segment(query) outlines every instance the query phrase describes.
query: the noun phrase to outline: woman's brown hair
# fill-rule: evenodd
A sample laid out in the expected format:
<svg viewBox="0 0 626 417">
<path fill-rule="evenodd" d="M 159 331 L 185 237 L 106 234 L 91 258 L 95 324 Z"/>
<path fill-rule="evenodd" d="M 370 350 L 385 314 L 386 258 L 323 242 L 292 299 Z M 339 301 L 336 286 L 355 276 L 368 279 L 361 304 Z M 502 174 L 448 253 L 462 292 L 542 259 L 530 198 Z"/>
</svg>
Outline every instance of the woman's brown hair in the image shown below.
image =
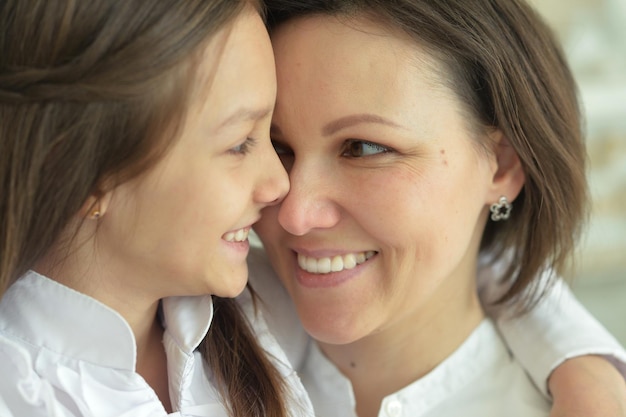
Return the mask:
<svg viewBox="0 0 626 417">
<path fill-rule="evenodd" d="M 505 222 L 487 224 L 480 251 L 494 261 L 505 257 L 510 260 L 509 267 L 502 278 L 511 286 L 498 302 L 503 305 L 513 304 L 519 312 L 534 304 L 546 286 L 537 279 L 543 272 L 563 273 L 576 244 L 587 214 L 588 193 L 585 175 L 586 156 L 576 85 L 560 47 L 553 34 L 534 10 L 521 0 L 266 0 L 270 32 L 290 19 L 319 14 L 339 17 L 348 22 L 353 17 L 367 17 L 394 31 L 406 34 L 435 57 L 447 70 L 449 86 L 460 98 L 471 121 L 471 127 L 481 133 L 494 128 L 500 129 L 518 154 L 525 173 L 525 186 L 515 201 L 511 218 Z"/>
<path fill-rule="evenodd" d="M 214 34 L 230 22 L 253 2 L 242 0 L 91 0 L 10 0 L 0 3 L 0 178 L 0 295 L 46 253 L 68 227 L 88 198 L 136 176 L 153 166 L 176 138 L 179 125 L 185 117 L 194 77 L 194 59 Z M 212 371 L 232 417 L 257 416 L 285 416 L 284 389 L 280 376 L 257 343 L 244 317 L 233 300 L 215 298 L 215 322 L 200 348 Z"/>
</svg>

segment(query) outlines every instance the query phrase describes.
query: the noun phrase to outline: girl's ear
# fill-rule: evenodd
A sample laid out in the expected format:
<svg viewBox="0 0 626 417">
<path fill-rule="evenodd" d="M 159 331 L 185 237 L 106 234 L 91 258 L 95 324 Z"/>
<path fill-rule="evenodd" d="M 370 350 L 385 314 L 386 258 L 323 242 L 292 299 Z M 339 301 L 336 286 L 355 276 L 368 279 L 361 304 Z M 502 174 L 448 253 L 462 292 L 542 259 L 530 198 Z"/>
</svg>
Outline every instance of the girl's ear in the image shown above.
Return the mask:
<svg viewBox="0 0 626 417">
<path fill-rule="evenodd" d="M 521 162 L 517 153 L 510 143 L 507 137 L 499 129 L 490 134 L 493 145 L 493 151 L 495 158 L 496 167 L 491 186 L 492 189 L 490 194 L 491 202 L 497 202 L 503 195 L 511 202 L 517 198 L 525 182 L 525 174 Z"/>
<path fill-rule="evenodd" d="M 113 190 L 103 193 L 91 194 L 84 203 L 81 208 L 79 212 L 79 216 L 83 218 L 92 220 L 96 220 L 104 216 L 108 209 L 111 199 L 113 192 Z"/>
</svg>

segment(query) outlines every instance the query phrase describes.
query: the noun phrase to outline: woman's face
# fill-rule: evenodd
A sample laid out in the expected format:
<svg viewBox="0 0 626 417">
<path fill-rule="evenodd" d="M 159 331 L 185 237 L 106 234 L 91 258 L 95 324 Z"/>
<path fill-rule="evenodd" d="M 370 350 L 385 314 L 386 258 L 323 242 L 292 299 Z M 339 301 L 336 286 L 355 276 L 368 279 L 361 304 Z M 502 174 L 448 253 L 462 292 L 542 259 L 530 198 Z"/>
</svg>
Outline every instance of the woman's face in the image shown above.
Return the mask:
<svg viewBox="0 0 626 417">
<path fill-rule="evenodd" d="M 276 91 L 275 67 L 269 38 L 260 17 L 256 13 L 246 12 L 213 38 L 202 57 L 197 76 L 196 97 L 192 99 L 187 120 L 180 136 L 162 161 L 144 175 L 114 189 L 98 229 L 97 242 L 107 255 L 105 266 L 126 280 L 124 285 L 132 285 L 139 291 L 148 291 L 157 296 L 200 294 L 208 293 L 228 297 L 238 295 L 247 281 L 246 257 L 249 249 L 247 238 L 251 225 L 259 219 L 261 209 L 281 199 L 288 191 L 288 178 L 270 142 L 269 130 Z"/>
<path fill-rule="evenodd" d="M 433 319 L 446 312 L 452 303 L 473 303 L 475 263 L 489 204 L 498 200 L 501 190 L 494 184 L 497 168 L 495 158 L 475 144 L 489 139 L 471 134 L 459 101 L 445 84 L 446 74 L 441 66 L 412 41 L 361 18 L 346 22 L 320 16 L 295 20 L 280 27 L 273 37 L 278 79 L 278 97 L 272 125 L 272 139 L 290 175 L 291 190 L 280 205 L 267 208 L 255 228 L 265 246 L 278 275 L 292 297 L 305 327 L 314 338 L 327 343 L 348 343 L 396 325 L 416 326 L 416 321 Z"/>
</svg>

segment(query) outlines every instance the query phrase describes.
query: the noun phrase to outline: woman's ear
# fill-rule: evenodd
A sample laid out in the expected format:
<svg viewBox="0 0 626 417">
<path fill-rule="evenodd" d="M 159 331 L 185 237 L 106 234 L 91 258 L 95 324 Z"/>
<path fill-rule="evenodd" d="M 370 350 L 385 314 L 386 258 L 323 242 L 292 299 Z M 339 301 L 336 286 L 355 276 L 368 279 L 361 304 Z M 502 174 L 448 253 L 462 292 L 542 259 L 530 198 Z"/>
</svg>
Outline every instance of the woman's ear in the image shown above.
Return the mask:
<svg viewBox="0 0 626 417">
<path fill-rule="evenodd" d="M 496 167 L 492 182 L 490 196 L 492 202 L 497 202 L 503 195 L 511 202 L 518 196 L 525 182 L 525 174 L 521 162 L 517 153 L 501 130 L 496 130 L 490 134 L 495 158 Z"/>
</svg>

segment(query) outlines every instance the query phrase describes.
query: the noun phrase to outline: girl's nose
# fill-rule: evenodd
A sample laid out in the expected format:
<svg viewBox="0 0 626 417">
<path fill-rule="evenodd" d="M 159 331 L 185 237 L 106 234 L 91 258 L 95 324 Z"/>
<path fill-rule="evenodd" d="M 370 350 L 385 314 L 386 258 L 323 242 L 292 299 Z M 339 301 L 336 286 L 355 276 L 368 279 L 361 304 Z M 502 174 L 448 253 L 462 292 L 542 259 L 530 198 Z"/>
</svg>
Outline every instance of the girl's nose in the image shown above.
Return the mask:
<svg viewBox="0 0 626 417">
<path fill-rule="evenodd" d="M 283 166 L 270 144 L 264 152 L 263 161 L 259 161 L 259 168 L 261 172 L 259 183 L 255 191 L 254 197 L 255 201 L 263 204 L 266 206 L 279 204 L 287 194 L 290 187 L 288 176 Z"/>
</svg>

